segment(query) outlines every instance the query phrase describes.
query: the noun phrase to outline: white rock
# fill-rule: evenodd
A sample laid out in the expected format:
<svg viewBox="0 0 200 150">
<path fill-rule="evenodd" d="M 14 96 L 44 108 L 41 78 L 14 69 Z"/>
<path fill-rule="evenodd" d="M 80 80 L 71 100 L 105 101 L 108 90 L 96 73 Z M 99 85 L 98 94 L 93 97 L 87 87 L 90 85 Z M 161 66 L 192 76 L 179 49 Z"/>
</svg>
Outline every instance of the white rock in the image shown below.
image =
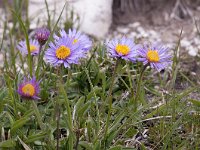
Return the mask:
<svg viewBox="0 0 200 150">
<path fill-rule="evenodd" d="M 135 37 L 137 34 L 135 32 L 131 32 L 129 36 L 131 37 Z"/>
<path fill-rule="evenodd" d="M 47 11 L 45 3 L 45 1 L 37 0 L 30 0 L 29 3 L 29 17 L 31 21 L 31 25 L 30 26 L 31 28 L 35 28 L 39 26 L 45 25 L 47 23 L 48 17 Z M 62 9 L 63 9 L 65 2 L 66 1 L 60 0 L 47 0 L 47 2 L 51 19 L 53 19 L 55 23 L 56 22 L 60 14 Z M 66 9 L 64 9 L 64 11 L 62 15 L 62 18 L 65 18 L 66 14 Z M 38 25 L 38 20 L 40 20 L 39 23 Z"/>
<path fill-rule="evenodd" d="M 191 44 L 188 40 L 184 39 L 182 40 L 181 41 L 181 46 L 184 47 L 189 47 Z"/>
<path fill-rule="evenodd" d="M 112 22 L 112 1 L 114 0 L 77 0 L 72 4 L 72 8 L 74 8 L 74 10 L 80 17 L 80 30 L 84 31 L 84 32 L 92 35 L 99 38 L 103 38 L 107 33 Z"/>
<path fill-rule="evenodd" d="M 128 27 L 135 28 L 140 26 L 140 23 L 139 22 L 135 22 L 133 23 L 128 25 Z"/>
<path fill-rule="evenodd" d="M 149 37 L 149 34 L 145 32 L 141 34 L 143 35 L 141 36 L 145 37 Z"/>
<path fill-rule="evenodd" d="M 157 37 L 159 35 L 153 30 L 149 30 L 149 34 L 154 37 Z"/>
<path fill-rule="evenodd" d="M 143 34 L 141 33 L 145 33 L 144 29 L 142 27 L 138 27 L 136 30 L 140 33 Z"/>
<path fill-rule="evenodd" d="M 4 58 L 3 60 L 4 57 L 2 53 L 0 53 L 0 67 L 1 69 L 4 65 Z"/>
<path fill-rule="evenodd" d="M 197 45 L 199 45 L 200 44 L 200 40 L 199 37 L 195 37 L 194 39 L 194 43 Z"/>
<path fill-rule="evenodd" d="M 130 31 L 130 28 L 123 27 L 121 26 L 122 27 L 117 27 L 117 31 L 121 33 L 126 34 Z"/>
<path fill-rule="evenodd" d="M 68 0 L 68 2 L 64 11 L 61 18 L 60 22 L 64 22 L 66 18 L 66 15 L 70 13 L 71 10 L 73 10 L 75 14 L 75 17 L 79 16 L 80 20 L 80 27 L 79 29 L 84 32 L 94 36 L 98 38 L 102 38 L 107 34 L 112 21 L 112 1 L 114 0 L 82 0 L 70 1 Z M 29 18 L 31 19 L 31 23 L 30 28 L 35 28 L 46 24 L 48 17 L 45 2 L 40 0 L 30 0 L 29 11 Z M 55 22 L 56 22 L 58 18 L 65 3 L 65 1 L 63 0 L 47 0 L 48 5 L 51 18 Z M 76 24 L 76 27 L 78 27 L 78 24 Z M 39 21 L 40 19 L 39 24 L 38 23 L 38 19 Z"/>
<path fill-rule="evenodd" d="M 188 53 L 190 56 L 197 56 L 198 52 L 198 49 L 194 48 L 196 47 L 191 47 L 187 50 L 189 50 Z"/>
</svg>

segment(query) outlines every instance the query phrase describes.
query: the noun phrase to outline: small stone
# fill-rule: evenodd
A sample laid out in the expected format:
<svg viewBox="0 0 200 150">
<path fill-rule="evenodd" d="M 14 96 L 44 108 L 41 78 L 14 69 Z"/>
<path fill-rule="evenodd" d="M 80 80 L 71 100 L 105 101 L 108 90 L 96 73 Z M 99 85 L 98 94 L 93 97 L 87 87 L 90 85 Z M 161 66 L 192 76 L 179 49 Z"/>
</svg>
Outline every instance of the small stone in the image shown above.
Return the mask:
<svg viewBox="0 0 200 150">
<path fill-rule="evenodd" d="M 199 36 L 198 38 L 194 38 L 194 42 L 197 46 L 198 45 L 200 44 Z"/>
<path fill-rule="evenodd" d="M 150 30 L 149 33 L 151 36 L 156 37 L 159 35 L 153 30 Z"/>
<path fill-rule="evenodd" d="M 196 76 L 196 73 L 195 72 L 191 72 L 191 75 Z"/>
<path fill-rule="evenodd" d="M 3 58 L 4 58 L 2 53 L 0 53 L 0 67 L 1 69 L 4 65 L 4 63 L 2 62 L 4 62 Z"/>
<path fill-rule="evenodd" d="M 194 48 L 195 47 L 190 47 L 188 53 L 190 56 L 197 56 L 198 52 L 198 49 Z"/>
<path fill-rule="evenodd" d="M 137 34 L 135 32 L 131 32 L 130 35 L 130 37 L 136 37 Z"/>
<path fill-rule="evenodd" d="M 141 33 L 141 34 L 145 32 L 143 28 L 142 27 L 138 27 L 136 30 L 140 33 Z"/>
<path fill-rule="evenodd" d="M 184 47 L 189 47 L 191 44 L 188 40 L 184 39 L 181 41 L 181 46 Z"/>
<path fill-rule="evenodd" d="M 125 27 L 119 27 L 118 26 L 117 31 L 121 33 L 126 34 L 128 33 L 130 29 Z"/>
<path fill-rule="evenodd" d="M 140 25 L 140 23 L 139 22 L 135 22 L 133 23 L 128 25 L 128 27 L 133 28 L 139 27 Z"/>
</svg>

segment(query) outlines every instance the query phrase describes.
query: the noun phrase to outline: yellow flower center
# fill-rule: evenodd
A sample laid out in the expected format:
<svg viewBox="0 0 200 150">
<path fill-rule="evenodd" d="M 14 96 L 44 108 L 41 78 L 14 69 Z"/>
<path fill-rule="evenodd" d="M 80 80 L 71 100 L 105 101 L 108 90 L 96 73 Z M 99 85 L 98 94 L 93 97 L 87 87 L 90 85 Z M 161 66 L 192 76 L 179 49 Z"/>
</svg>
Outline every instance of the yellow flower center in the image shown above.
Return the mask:
<svg viewBox="0 0 200 150">
<path fill-rule="evenodd" d="M 60 46 L 56 51 L 56 57 L 59 59 L 66 59 L 71 53 L 70 48 L 69 48 L 65 46 Z"/>
<path fill-rule="evenodd" d="M 74 44 L 78 42 L 78 39 L 74 39 L 73 41 L 73 45 Z"/>
<path fill-rule="evenodd" d="M 27 83 L 29 84 L 24 85 L 22 88 L 22 92 L 27 95 L 29 96 L 33 96 L 35 93 L 35 87 L 31 84 Z"/>
<path fill-rule="evenodd" d="M 36 51 L 37 49 L 37 47 L 33 45 L 30 45 L 30 52 Z"/>
<path fill-rule="evenodd" d="M 116 50 L 118 54 L 126 55 L 130 52 L 130 48 L 126 45 L 117 44 L 119 45 L 116 46 Z"/>
<path fill-rule="evenodd" d="M 158 62 L 160 60 L 158 52 L 155 50 L 149 50 L 147 53 L 147 58 L 149 62 Z"/>
</svg>

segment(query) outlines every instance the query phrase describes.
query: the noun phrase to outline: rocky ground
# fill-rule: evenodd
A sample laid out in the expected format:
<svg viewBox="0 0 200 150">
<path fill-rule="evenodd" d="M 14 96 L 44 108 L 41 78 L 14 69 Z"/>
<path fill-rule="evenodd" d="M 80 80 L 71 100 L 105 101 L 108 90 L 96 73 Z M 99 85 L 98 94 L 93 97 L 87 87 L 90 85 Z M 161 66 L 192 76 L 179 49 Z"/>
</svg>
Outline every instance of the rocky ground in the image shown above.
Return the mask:
<svg viewBox="0 0 200 150">
<path fill-rule="evenodd" d="M 111 29 L 107 37 L 109 38 L 116 37 L 120 37 L 125 36 L 131 38 L 137 39 L 137 41 L 142 42 L 160 42 L 164 44 L 174 50 L 176 47 L 179 40 L 180 38 L 180 46 L 178 50 L 179 50 L 180 62 L 181 69 L 186 73 L 188 77 L 195 80 L 195 82 L 199 82 L 200 75 L 200 61 L 199 63 L 200 57 L 200 35 L 199 31 L 200 27 L 200 22 L 198 16 L 196 16 L 193 18 L 183 20 L 179 20 L 173 19 L 169 22 L 168 21 L 167 26 L 165 21 L 162 25 L 152 25 L 148 23 L 142 22 L 136 22 L 125 25 L 121 25 L 115 26 Z"/>
<path fill-rule="evenodd" d="M 187 21 L 175 21 L 171 24 L 167 26 L 156 26 L 146 25 L 142 23 L 138 22 L 131 23 L 127 25 L 120 25 L 111 30 L 108 35 L 109 38 L 116 37 L 120 37 L 125 36 L 131 38 L 139 39 L 141 41 L 146 41 L 155 42 L 155 41 L 164 43 L 168 45 L 169 47 L 173 48 L 177 43 L 180 37 L 181 32 L 182 30 L 181 41 L 180 52 L 186 51 L 187 52 L 189 56 L 200 56 L 199 54 L 200 44 L 200 36 L 197 29 L 200 25 L 198 20 L 195 21 L 189 20 L 191 21 L 185 22 Z M 185 55 L 187 55 L 186 52 Z"/>
<path fill-rule="evenodd" d="M 103 39 L 107 38 L 108 39 L 120 37 L 125 36 L 131 38 L 137 39 L 137 41 L 142 42 L 154 42 L 154 41 L 163 43 L 172 49 L 176 49 L 175 48 L 180 38 L 181 41 L 179 51 L 180 58 L 183 60 L 181 66 L 184 67 L 185 71 L 196 78 L 199 78 L 200 70 L 199 64 L 200 52 L 200 34 L 198 31 L 198 27 L 200 30 L 200 23 L 199 18 L 200 6 L 193 10 L 189 10 L 192 12 L 190 16 L 185 18 L 179 18 L 175 17 L 172 13 L 168 13 L 169 9 L 164 10 L 160 15 L 157 9 L 154 13 L 148 12 L 151 14 L 149 18 L 149 15 L 139 16 L 135 16 L 135 21 L 131 23 L 127 23 L 123 25 L 121 25 L 114 23 L 111 27 L 108 34 Z M 1 17 L 0 28 L 0 40 L 2 39 L 4 22 L 2 21 L 6 18 Z M 0 54 L 0 64 L 3 64 L 3 56 L 1 51 Z M 8 27 L 12 24 L 13 23 L 8 23 Z M 31 27 L 37 25 L 31 25 Z M 182 35 L 180 36 L 182 30 Z"/>
</svg>

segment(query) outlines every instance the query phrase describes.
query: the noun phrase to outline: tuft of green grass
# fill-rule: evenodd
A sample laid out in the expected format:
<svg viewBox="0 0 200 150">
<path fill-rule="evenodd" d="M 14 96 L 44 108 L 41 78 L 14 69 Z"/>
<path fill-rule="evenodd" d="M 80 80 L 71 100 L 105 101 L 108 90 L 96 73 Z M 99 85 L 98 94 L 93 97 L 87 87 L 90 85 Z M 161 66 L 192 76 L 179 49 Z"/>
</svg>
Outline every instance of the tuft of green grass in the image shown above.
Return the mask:
<svg viewBox="0 0 200 150">
<path fill-rule="evenodd" d="M 193 82 L 190 78 L 183 73 L 181 69 L 181 59 L 178 54 L 181 40 L 181 32 L 174 51 L 174 57 L 171 73 L 168 69 L 163 73 L 156 73 L 152 70 L 146 67 L 144 71 L 141 71 L 143 67 L 141 63 L 135 64 L 119 60 L 115 67 L 116 61 L 110 58 L 106 55 L 105 46 L 96 41 L 87 59 L 82 60 L 80 65 L 73 65 L 70 69 L 58 68 L 54 68 L 46 64 L 43 59 L 44 53 L 48 47 L 48 43 L 52 40 L 53 34 L 57 33 L 64 8 L 55 22 L 51 17 L 51 13 L 49 10 L 47 1 L 45 0 L 46 10 L 48 14 L 46 25 L 51 30 L 51 34 L 38 59 L 33 58 L 30 54 L 30 50 L 27 58 L 21 55 L 15 48 L 20 38 L 25 38 L 29 48 L 29 26 L 31 22 L 28 17 L 26 9 L 26 18 L 23 17 L 22 9 L 24 4 L 28 5 L 28 1 L 16 1 L 10 10 L 13 24 L 12 28 L 7 26 L 8 20 L 5 22 L 3 34 L 0 45 L 0 49 L 4 56 L 4 67 L 0 69 L 1 88 L 0 93 L 0 149 L 11 149 L 15 150 L 28 149 L 53 149 L 100 150 L 159 149 L 199 149 L 200 145 L 200 133 L 199 129 L 200 123 L 200 102 L 198 98 L 192 98 L 193 95 L 200 92 L 198 83 Z M 20 97 L 16 92 L 18 84 L 24 77 L 31 75 L 42 81 L 40 83 L 41 90 L 40 95 L 41 99 L 37 101 L 25 100 Z M 72 11 L 64 24 L 66 29 L 73 27 L 74 15 Z M 187 88 L 181 90 L 176 88 L 177 84 L 183 83 L 188 83 Z"/>
</svg>

